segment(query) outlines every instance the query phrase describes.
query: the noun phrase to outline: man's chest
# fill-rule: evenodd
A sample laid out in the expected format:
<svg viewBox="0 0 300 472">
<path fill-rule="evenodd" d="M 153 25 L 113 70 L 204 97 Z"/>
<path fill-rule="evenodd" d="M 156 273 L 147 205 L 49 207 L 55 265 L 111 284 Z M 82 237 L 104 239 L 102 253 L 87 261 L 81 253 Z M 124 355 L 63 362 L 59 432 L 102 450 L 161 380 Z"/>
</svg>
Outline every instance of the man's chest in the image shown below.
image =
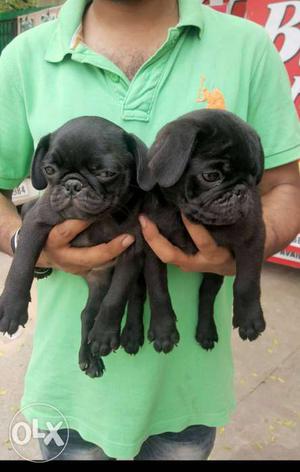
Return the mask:
<svg viewBox="0 0 300 472">
<path fill-rule="evenodd" d="M 148 61 L 141 49 L 123 57 L 118 51 L 104 51 L 106 55 L 88 52 L 83 48 L 78 48 L 71 57 L 58 64 L 48 64 L 46 68 L 38 74 L 39 88 L 34 90 L 34 100 L 31 104 L 28 113 L 31 131 L 35 142 L 48 132 L 54 130 L 70 119 L 84 115 L 100 116 L 112 121 L 130 132 L 137 134 L 147 144 L 151 144 L 158 130 L 166 123 L 188 112 L 202 108 L 223 108 L 236 113 L 242 118 L 247 119 L 250 79 L 240 73 L 241 68 L 236 67 L 228 73 L 228 61 L 221 56 L 216 58 L 213 54 L 202 54 L 200 49 L 191 44 L 180 45 Z M 27 83 L 24 88 L 33 90 L 32 83 Z M 134 78 L 129 80 L 125 71 Z M 47 110 L 47 119 L 42 119 Z"/>
<path fill-rule="evenodd" d="M 149 58 L 152 54 L 151 55 L 151 50 L 144 48 L 113 48 L 100 46 L 98 45 L 96 52 L 104 56 L 108 59 L 119 68 L 123 72 L 130 81 L 134 78 L 138 71 Z"/>
</svg>

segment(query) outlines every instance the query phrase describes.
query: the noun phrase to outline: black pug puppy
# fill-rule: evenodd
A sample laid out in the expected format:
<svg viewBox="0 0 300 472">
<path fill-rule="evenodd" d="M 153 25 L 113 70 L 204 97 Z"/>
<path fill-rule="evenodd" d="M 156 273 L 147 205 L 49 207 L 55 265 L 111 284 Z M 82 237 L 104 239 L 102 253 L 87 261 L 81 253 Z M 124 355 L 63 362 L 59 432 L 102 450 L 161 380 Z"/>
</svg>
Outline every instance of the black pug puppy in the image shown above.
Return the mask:
<svg viewBox="0 0 300 472">
<path fill-rule="evenodd" d="M 234 285 L 233 326 L 239 328 L 239 333 L 242 339 L 254 340 L 266 328 L 260 301 L 260 276 L 264 251 L 265 232 L 259 193 L 257 186 L 263 174 L 264 158 L 263 150 L 257 133 L 241 119 L 229 112 L 218 110 L 205 109 L 186 114 L 162 128 L 149 152 L 149 165 L 143 163 L 139 167 L 139 183 L 144 190 L 150 190 L 154 185 L 159 184 L 148 195 L 143 211 L 157 224 L 159 229 L 164 236 L 187 253 L 193 254 L 197 250 L 181 220 L 181 211 L 192 223 L 200 223 L 206 227 L 219 245 L 225 246 L 231 250 L 236 260 L 236 275 Z M 166 267 L 149 248 L 146 253 L 145 272 L 151 307 L 151 323 L 148 336 L 157 351 L 169 352 L 180 338 L 176 328 L 176 319 L 168 292 Z M 212 349 L 218 340 L 218 336 L 213 316 L 214 301 L 223 281 L 223 276 L 205 272 L 199 291 L 198 324 L 195 337 L 204 349 Z"/>
<path fill-rule="evenodd" d="M 136 242 L 114 261 L 97 269 L 91 270 L 85 277 L 88 284 L 89 292 L 87 303 L 81 315 L 82 325 L 82 338 L 79 356 L 79 363 L 82 370 L 92 377 L 102 376 L 104 365 L 100 357 L 108 354 L 119 347 L 121 321 L 128 301 L 128 313 L 127 320 L 122 336 L 122 345 L 128 353 L 136 353 L 143 342 L 143 330 L 142 321 L 145 292 L 144 282 L 141 276 L 143 265 L 143 242 L 138 221 L 138 216 L 143 200 L 144 192 L 137 186 L 136 162 L 146 160 L 147 148 L 136 136 L 127 133 L 119 127 L 103 118 L 86 116 L 71 120 L 56 131 L 42 138 L 36 150 L 32 166 L 32 182 L 35 188 L 45 191 L 34 205 L 30 205 L 25 214 L 15 255 L 0 300 L 0 331 L 12 334 L 18 329 L 19 325 L 25 325 L 28 318 L 27 312 L 35 265 L 50 230 L 53 226 L 67 219 L 84 219 L 92 221 L 91 225 L 72 242 L 72 246 L 85 247 L 107 242 L 124 232 L 134 235 Z"/>
</svg>

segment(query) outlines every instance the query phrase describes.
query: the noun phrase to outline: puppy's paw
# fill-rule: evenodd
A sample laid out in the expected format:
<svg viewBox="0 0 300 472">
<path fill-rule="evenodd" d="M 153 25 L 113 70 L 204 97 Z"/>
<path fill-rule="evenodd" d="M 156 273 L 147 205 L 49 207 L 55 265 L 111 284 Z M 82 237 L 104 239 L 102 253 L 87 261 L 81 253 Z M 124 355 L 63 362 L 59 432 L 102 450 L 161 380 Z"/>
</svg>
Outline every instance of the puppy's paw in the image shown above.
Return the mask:
<svg viewBox="0 0 300 472">
<path fill-rule="evenodd" d="M 119 331 L 115 331 L 99 330 L 97 326 L 94 326 L 90 332 L 88 337 L 88 341 L 90 346 L 91 352 L 93 356 L 106 356 L 112 352 L 117 350 L 120 345 L 120 335 Z"/>
<path fill-rule="evenodd" d="M 121 337 L 121 345 L 128 354 L 136 355 L 140 347 L 143 346 L 144 342 L 144 334 L 143 327 L 137 326 L 131 326 L 126 324 L 122 332 Z"/>
<path fill-rule="evenodd" d="M 233 322 L 233 328 L 239 328 L 239 334 L 241 339 L 253 341 L 265 330 L 266 324 L 264 319 L 262 310 L 259 305 L 256 309 L 254 309 L 240 313 L 236 310 L 234 313 Z"/>
<path fill-rule="evenodd" d="M 94 378 L 101 377 L 105 370 L 105 365 L 100 357 L 93 356 L 90 351 L 89 346 L 81 347 L 79 354 L 79 365 L 81 370 L 86 373 L 89 377 Z"/>
<path fill-rule="evenodd" d="M 28 319 L 28 312 L 27 314 L 28 306 L 28 301 L 24 301 L 21 299 L 11 299 L 11 297 L 3 293 L 0 298 L 0 332 L 5 333 L 12 335 L 17 331 L 20 325 L 24 327 Z"/>
<path fill-rule="evenodd" d="M 148 338 L 150 342 L 153 342 L 154 348 L 157 352 L 161 352 L 168 353 L 179 343 L 180 336 L 177 330 L 175 320 L 174 322 L 166 324 L 168 325 L 151 324 L 148 333 Z"/>
<path fill-rule="evenodd" d="M 207 350 L 211 350 L 215 347 L 214 346 L 218 341 L 218 336 L 216 327 L 214 322 L 211 323 L 206 325 L 204 325 L 198 324 L 196 332 L 196 339 L 203 349 Z"/>
</svg>

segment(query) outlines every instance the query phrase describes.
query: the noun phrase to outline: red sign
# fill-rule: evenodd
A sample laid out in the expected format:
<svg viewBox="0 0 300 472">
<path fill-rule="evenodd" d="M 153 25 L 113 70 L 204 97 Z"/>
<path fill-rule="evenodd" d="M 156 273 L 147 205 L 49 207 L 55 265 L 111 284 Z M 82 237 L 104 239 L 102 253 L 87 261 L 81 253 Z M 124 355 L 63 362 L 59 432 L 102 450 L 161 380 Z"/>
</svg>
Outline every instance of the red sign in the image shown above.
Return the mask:
<svg viewBox="0 0 300 472">
<path fill-rule="evenodd" d="M 247 4 L 247 0 L 228 0 L 226 1 L 227 5 L 227 13 L 242 17 L 244 17 L 246 13 Z"/>
<path fill-rule="evenodd" d="M 212 7 L 212 8 L 221 12 L 226 13 L 226 5 L 227 1 L 225 0 L 203 0 L 202 4 L 203 3 L 207 5 Z"/>
<path fill-rule="evenodd" d="M 300 0 L 248 0 L 246 16 L 249 19 L 261 24 L 265 27 L 278 50 L 289 74 L 292 90 L 292 95 L 299 117 L 300 117 Z M 300 269 L 300 235 L 298 235 L 294 241 L 284 250 L 270 258 L 269 261 L 291 266 Z"/>
<path fill-rule="evenodd" d="M 291 267 L 300 269 L 300 233 L 295 239 L 288 247 L 268 259 L 268 261 L 277 263 L 282 265 L 286 265 Z"/>
<path fill-rule="evenodd" d="M 232 14 L 237 16 L 241 16 L 241 17 L 245 16 L 247 0 L 204 0 L 203 3 L 208 5 L 219 11 L 226 13 Z"/>
<path fill-rule="evenodd" d="M 261 24 L 265 27 L 278 50 L 283 61 L 287 69 L 290 78 L 292 89 L 292 95 L 299 117 L 300 117 L 300 0 L 248 0 L 247 5 L 247 18 Z"/>
</svg>

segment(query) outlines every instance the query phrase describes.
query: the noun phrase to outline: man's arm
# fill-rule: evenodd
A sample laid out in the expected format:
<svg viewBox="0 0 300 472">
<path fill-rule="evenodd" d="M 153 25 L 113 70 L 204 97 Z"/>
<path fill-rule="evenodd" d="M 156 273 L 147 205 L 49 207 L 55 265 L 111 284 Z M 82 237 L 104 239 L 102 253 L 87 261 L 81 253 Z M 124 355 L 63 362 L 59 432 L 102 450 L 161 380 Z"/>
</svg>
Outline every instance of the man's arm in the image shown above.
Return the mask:
<svg viewBox="0 0 300 472">
<path fill-rule="evenodd" d="M 41 267 L 50 267 L 78 274 L 83 274 L 87 272 L 91 269 L 105 264 L 119 255 L 134 242 L 134 238 L 130 235 L 122 234 L 108 243 L 86 248 L 72 248 L 70 243 L 78 234 L 88 227 L 89 222 L 80 220 L 69 220 L 58 225 L 54 226 L 50 232 L 44 249 L 42 252 L 37 265 Z M 12 256 L 11 241 L 12 237 L 22 223 L 15 207 L 11 201 L 12 191 L 4 191 L 2 190 L 0 194 L 0 251 Z"/>
<path fill-rule="evenodd" d="M 298 163 L 294 162 L 265 172 L 260 187 L 262 197 L 263 213 L 266 229 L 265 259 L 288 245 L 295 237 L 300 230 L 300 184 Z M 188 272 L 211 272 L 223 275 L 233 275 L 235 271 L 235 264 L 230 252 L 226 248 L 218 246 L 204 226 L 191 224 L 187 219 L 183 218 L 184 223 L 199 252 L 194 255 L 187 255 L 164 238 L 159 232 L 155 224 L 143 216 L 141 220 L 142 231 L 147 242 L 155 253 L 163 262 L 175 265 Z"/>
<path fill-rule="evenodd" d="M 259 187 L 262 195 L 263 215 L 266 227 L 265 258 L 269 257 L 287 246 L 295 237 L 300 230 L 300 183 L 298 161 L 266 171 Z"/>
</svg>

